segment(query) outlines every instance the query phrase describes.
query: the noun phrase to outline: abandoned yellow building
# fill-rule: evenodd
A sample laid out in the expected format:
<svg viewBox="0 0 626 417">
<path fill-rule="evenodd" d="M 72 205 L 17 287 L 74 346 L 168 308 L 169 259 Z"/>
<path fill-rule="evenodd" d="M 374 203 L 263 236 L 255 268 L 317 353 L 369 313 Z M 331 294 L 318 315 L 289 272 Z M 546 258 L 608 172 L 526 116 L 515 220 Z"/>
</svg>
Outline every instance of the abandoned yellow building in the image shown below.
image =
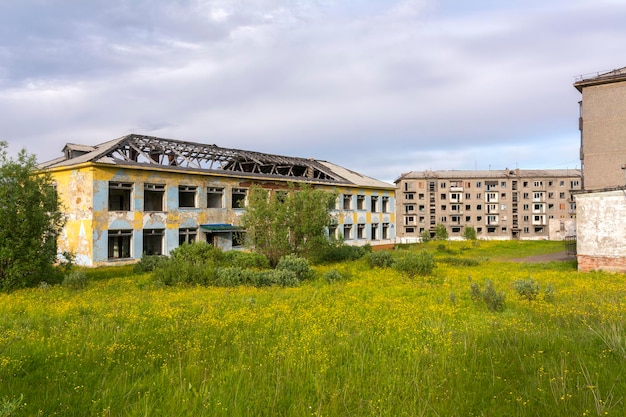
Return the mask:
<svg viewBox="0 0 626 417">
<path fill-rule="evenodd" d="M 283 189 L 290 183 L 306 183 L 338 193 L 337 206 L 333 213 L 337 223 L 329 227 L 328 233 L 342 238 L 349 244 L 391 245 L 395 238 L 395 186 L 363 175 L 326 161 L 275 155 L 141 135 L 132 134 L 94 146 L 66 143 L 62 157 L 40 164 L 39 168 L 51 174 L 58 191 L 67 222 L 59 241 L 59 250 L 74 253 L 78 265 L 95 266 L 140 259 L 145 254 L 167 254 L 183 243 L 202 240 L 226 250 L 240 247 L 245 233 L 241 228 L 239 219 L 245 208 L 249 188 L 256 184 L 269 189 Z"/>
</svg>

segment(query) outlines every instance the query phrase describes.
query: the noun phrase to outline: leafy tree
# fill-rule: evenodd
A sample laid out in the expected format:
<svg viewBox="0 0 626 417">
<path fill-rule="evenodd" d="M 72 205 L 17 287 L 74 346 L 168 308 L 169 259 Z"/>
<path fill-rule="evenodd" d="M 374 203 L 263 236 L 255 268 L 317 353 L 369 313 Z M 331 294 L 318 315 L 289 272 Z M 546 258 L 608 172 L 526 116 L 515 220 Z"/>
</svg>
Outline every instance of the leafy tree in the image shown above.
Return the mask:
<svg viewBox="0 0 626 417">
<path fill-rule="evenodd" d="M 435 239 L 438 240 L 447 240 L 449 236 L 448 235 L 447 229 L 445 225 L 440 223 L 436 225 L 434 230 L 435 234 Z"/>
<path fill-rule="evenodd" d="M 465 226 L 464 229 L 463 233 L 463 237 L 467 240 L 472 240 L 472 241 L 477 239 L 477 234 L 476 229 L 472 226 Z"/>
<path fill-rule="evenodd" d="M 276 265 L 282 256 L 292 253 L 304 256 L 308 255 L 318 247 L 327 244 L 325 229 L 331 222 L 330 210 L 334 207 L 336 195 L 327 191 L 315 189 L 305 184 L 297 186 L 290 184 L 288 190 L 271 192 L 258 186 L 253 186 L 250 190 L 247 208 L 242 218 L 242 224 L 247 232 L 249 244 L 254 247 L 256 251 L 266 256 L 272 266 Z"/>
<path fill-rule="evenodd" d="M 35 157 L 24 150 L 20 151 L 16 159 L 10 158 L 7 153 L 7 142 L 0 142 L 0 289 L 6 291 L 39 283 L 48 280 L 55 274 L 54 265 L 57 255 L 57 239 L 64 224 L 64 219 L 52 180 L 48 173 L 38 172 Z"/>
</svg>

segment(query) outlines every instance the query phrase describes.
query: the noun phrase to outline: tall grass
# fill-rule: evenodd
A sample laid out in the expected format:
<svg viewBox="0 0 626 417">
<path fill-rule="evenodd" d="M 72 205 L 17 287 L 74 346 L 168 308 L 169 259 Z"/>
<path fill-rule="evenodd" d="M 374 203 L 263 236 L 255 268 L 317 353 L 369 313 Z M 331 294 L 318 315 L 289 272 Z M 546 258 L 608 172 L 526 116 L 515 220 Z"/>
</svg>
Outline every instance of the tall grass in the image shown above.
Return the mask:
<svg viewBox="0 0 626 417">
<path fill-rule="evenodd" d="M 408 251 L 432 250 L 436 257 L 480 259 L 480 263 L 438 263 L 433 277 L 410 279 L 391 268 L 370 268 L 366 260 L 318 267 L 317 278 L 296 288 L 251 288 L 159 287 L 147 274 L 134 276 L 129 268 L 86 271 L 91 279 L 84 290 L 58 286 L 17 291 L 0 295 L 0 406 L 6 404 L 7 415 L 24 416 L 488 416 L 542 415 L 624 415 L 626 390 L 625 330 L 626 290 L 623 274 L 578 273 L 572 263 L 528 265 L 493 260 L 519 257 L 519 251 L 540 253 L 543 245 L 533 242 L 519 244 L 483 242 L 477 248 L 465 243 L 450 243 L 446 253 L 438 255 L 436 245 L 402 249 Z M 488 279 L 507 296 L 504 312 L 492 312 L 469 297 L 472 282 L 483 284 Z M 519 299 L 513 282 L 531 277 L 540 285 L 540 293 L 550 284 L 554 290 L 554 301 Z M 353 279 L 329 284 L 321 277 L 331 268 Z M 551 243 L 545 242 L 544 251 L 552 250 Z"/>
</svg>

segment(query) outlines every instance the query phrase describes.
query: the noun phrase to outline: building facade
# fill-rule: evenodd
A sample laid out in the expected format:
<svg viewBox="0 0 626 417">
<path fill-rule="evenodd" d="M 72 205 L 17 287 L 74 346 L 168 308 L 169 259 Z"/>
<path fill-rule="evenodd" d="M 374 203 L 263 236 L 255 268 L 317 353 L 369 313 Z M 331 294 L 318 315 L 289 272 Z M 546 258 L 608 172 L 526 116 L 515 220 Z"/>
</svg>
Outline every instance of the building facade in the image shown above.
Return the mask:
<svg viewBox="0 0 626 417">
<path fill-rule="evenodd" d="M 581 93 L 582 99 L 579 103 L 580 110 L 579 127 L 581 133 L 580 146 L 580 155 L 583 173 L 583 187 L 587 191 L 626 186 L 626 67 L 612 71 L 586 76 L 581 76 L 574 84 L 575 88 Z"/>
<path fill-rule="evenodd" d="M 498 171 L 493 170 L 457 171 L 414 171 L 401 175 L 395 182 L 397 186 L 396 195 L 397 216 L 396 235 L 400 242 L 417 242 L 424 232 L 433 237 L 435 228 L 439 224 L 445 225 L 450 239 L 462 239 L 465 227 L 474 227 L 479 239 L 537 239 L 562 238 L 571 228 L 571 219 L 575 218 L 576 206 L 571 192 L 581 189 L 581 171 L 576 169 L 560 170 L 505 170 Z M 553 237 L 549 231 L 557 229 L 561 235 Z M 558 227 L 549 227 L 558 221 Z"/>
<path fill-rule="evenodd" d="M 579 77 L 573 85 L 581 93 L 579 125 L 581 133 L 581 157 L 583 172 L 583 191 L 575 195 L 577 206 L 577 249 L 578 267 L 579 271 L 602 270 L 626 272 L 626 233 L 623 226 L 626 219 L 626 67 L 620 69 Z"/>
<path fill-rule="evenodd" d="M 59 241 L 59 250 L 74 253 L 78 265 L 93 266 L 136 261 L 146 254 L 166 254 L 185 242 L 204 240 L 225 250 L 241 248 L 245 233 L 239 221 L 245 209 L 249 187 L 256 185 L 272 190 L 284 190 L 290 184 L 306 183 L 338 194 L 337 206 L 333 213 L 336 222 L 329 227 L 329 233 L 343 236 L 347 244 L 393 245 L 395 235 L 395 189 L 393 185 L 362 175 L 326 161 L 280 156 L 140 135 L 129 135 L 95 146 L 67 144 L 60 158 L 41 164 L 39 168 L 51 174 L 60 197 L 67 222 Z"/>
</svg>

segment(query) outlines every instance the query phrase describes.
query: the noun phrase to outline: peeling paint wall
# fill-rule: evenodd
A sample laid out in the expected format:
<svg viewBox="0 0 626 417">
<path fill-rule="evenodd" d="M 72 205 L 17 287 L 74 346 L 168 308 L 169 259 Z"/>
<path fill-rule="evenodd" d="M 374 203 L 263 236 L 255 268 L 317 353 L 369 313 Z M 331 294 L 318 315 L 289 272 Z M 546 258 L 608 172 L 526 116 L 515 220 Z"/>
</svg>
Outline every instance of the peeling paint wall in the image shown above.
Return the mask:
<svg viewBox="0 0 626 417">
<path fill-rule="evenodd" d="M 623 220 L 626 216 L 626 191 L 619 190 L 576 195 L 577 209 L 577 246 L 578 268 L 583 271 L 598 269 L 626 272 L 626 231 Z"/>
<path fill-rule="evenodd" d="M 78 265 L 95 266 L 116 262 L 128 262 L 141 258 L 144 252 L 144 234 L 162 233 L 162 253 L 168 254 L 179 245 L 179 229 L 197 229 L 197 240 L 207 239 L 225 250 L 233 249 L 231 232 L 207 235 L 200 229 L 200 225 L 213 223 L 239 225 L 244 209 L 232 207 L 232 189 L 237 188 L 248 189 L 253 183 L 248 179 L 192 173 L 173 172 L 162 169 L 128 169 L 115 166 L 88 165 L 50 172 L 55 180 L 68 220 L 59 242 L 59 249 L 74 252 Z M 395 208 L 395 193 L 393 189 L 387 190 L 329 186 L 321 187 L 337 192 L 340 199 L 343 194 L 351 194 L 355 200 L 353 210 L 345 211 L 338 209 L 335 213 L 340 231 L 344 223 L 367 225 L 362 239 L 355 239 L 345 242 L 351 244 L 389 244 L 394 242 Z M 130 210 L 109 210 L 109 183 L 119 183 L 130 184 Z M 109 233 L 130 233 L 130 258 L 114 259 L 109 258 Z M 163 210 L 145 211 L 145 184 L 163 185 Z M 179 186 L 195 187 L 195 207 L 179 207 Z M 209 187 L 223 189 L 222 208 L 207 208 L 207 191 Z M 285 188 L 288 182 L 266 181 L 262 185 L 269 188 Z M 366 203 L 361 209 L 356 209 L 356 195 L 364 195 Z M 388 210 L 384 214 L 381 210 L 383 196 L 388 199 Z M 382 239 L 382 224 L 388 224 L 388 239 Z M 378 197 L 378 207 L 373 213 L 371 207 L 372 196 Z M 377 238 L 372 241 L 372 223 L 377 225 Z"/>
</svg>

